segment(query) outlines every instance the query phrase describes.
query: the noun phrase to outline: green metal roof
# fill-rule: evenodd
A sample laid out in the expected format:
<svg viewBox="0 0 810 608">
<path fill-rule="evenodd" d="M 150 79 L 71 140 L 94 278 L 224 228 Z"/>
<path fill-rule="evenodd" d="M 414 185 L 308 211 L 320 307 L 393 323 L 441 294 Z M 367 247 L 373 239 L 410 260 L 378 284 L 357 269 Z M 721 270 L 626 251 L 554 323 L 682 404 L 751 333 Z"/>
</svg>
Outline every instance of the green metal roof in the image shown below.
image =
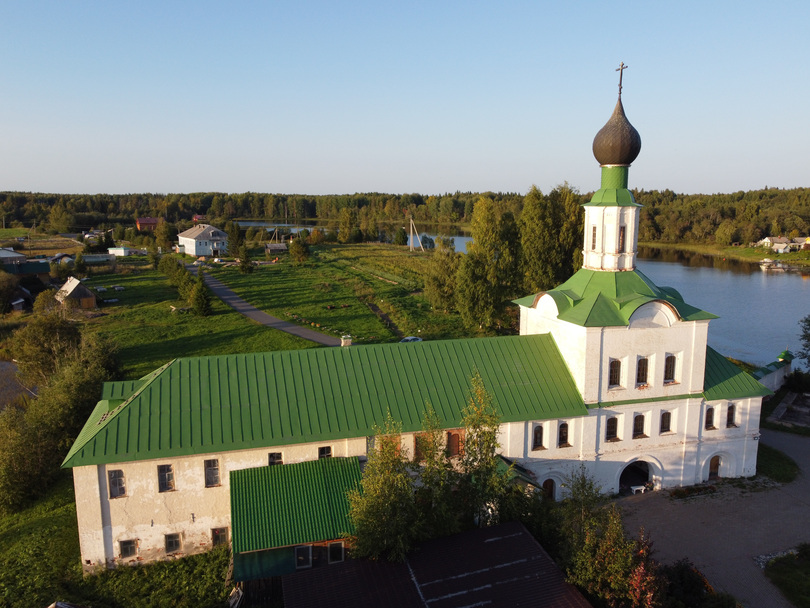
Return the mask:
<svg viewBox="0 0 810 608">
<path fill-rule="evenodd" d="M 729 361 L 711 347 L 707 347 L 704 383 L 704 396 L 707 401 L 726 399 L 730 400 L 751 397 L 772 395 L 773 393 L 750 375 Z"/>
<path fill-rule="evenodd" d="M 639 207 L 643 206 L 636 202 L 630 190 L 623 188 L 601 188 L 595 192 L 590 201 L 582 206 L 633 206 Z"/>
<path fill-rule="evenodd" d="M 232 539 L 234 553 L 256 551 L 307 543 L 339 539 L 345 534 L 354 532 L 349 517 L 348 490 L 359 486 L 361 474 L 358 458 L 328 458 L 294 464 L 270 466 L 231 471 L 230 476 Z"/>
<path fill-rule="evenodd" d="M 686 304 L 676 290 L 668 287 L 658 287 L 639 270 L 618 272 L 581 269 L 568 280 L 556 288 L 547 292 L 554 300 L 559 311 L 558 318 L 584 327 L 627 326 L 632 315 L 641 305 L 654 301 L 661 301 L 673 306 L 683 321 L 707 320 L 717 318 L 717 316 Z M 516 301 L 520 305 L 531 306 L 534 302 L 527 304 L 532 295 Z"/>
<path fill-rule="evenodd" d="M 64 461 L 64 467 L 121 462 L 367 436 L 384 423 L 388 409 L 406 432 L 420 431 L 425 402 L 430 401 L 445 428 L 460 426 L 473 374 L 478 370 L 504 422 L 586 416 L 587 410 L 568 369 L 551 335 L 541 335 L 432 341 L 186 358 L 175 359 L 136 382 L 106 384 L 102 397 Z"/>
</svg>

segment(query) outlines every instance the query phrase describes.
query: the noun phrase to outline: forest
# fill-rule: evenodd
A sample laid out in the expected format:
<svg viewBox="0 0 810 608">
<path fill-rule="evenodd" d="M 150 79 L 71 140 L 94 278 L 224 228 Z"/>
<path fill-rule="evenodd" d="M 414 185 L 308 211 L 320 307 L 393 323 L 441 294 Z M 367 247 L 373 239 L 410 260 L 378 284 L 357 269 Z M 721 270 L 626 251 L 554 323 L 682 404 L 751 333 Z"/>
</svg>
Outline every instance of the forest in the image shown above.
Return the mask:
<svg viewBox="0 0 810 608">
<path fill-rule="evenodd" d="M 182 229 L 190 225 L 194 214 L 205 215 L 209 223 L 222 224 L 235 218 L 286 221 L 316 220 L 326 222 L 350 222 L 364 240 L 390 240 L 392 228 L 410 217 L 418 223 L 434 226 L 470 223 L 475 202 L 482 197 L 494 200 L 498 215 L 509 212 L 519 220 L 526 196 L 518 193 L 462 192 L 440 195 L 363 193 L 332 195 L 271 194 L 266 193 L 108 194 L 83 195 L 1 192 L 0 211 L 6 226 L 40 227 L 49 232 L 79 232 L 95 228 L 130 227 L 138 216 L 160 217 Z M 637 202 L 644 206 L 641 214 L 639 239 L 644 242 L 687 243 L 748 244 L 766 236 L 806 236 L 810 227 L 810 188 L 779 189 L 766 187 L 760 190 L 722 194 L 678 194 L 670 190 L 633 190 Z M 588 201 L 591 193 L 582 193 L 565 183 L 554 190 L 569 189 L 576 193 L 580 204 Z"/>
</svg>

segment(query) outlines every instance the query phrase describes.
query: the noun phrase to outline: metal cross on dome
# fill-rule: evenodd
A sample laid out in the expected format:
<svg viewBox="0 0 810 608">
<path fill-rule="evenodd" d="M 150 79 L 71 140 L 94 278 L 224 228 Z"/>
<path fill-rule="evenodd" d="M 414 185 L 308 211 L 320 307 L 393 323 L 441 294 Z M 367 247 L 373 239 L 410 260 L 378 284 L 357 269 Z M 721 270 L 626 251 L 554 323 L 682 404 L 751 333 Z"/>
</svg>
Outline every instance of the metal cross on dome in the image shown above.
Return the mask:
<svg viewBox="0 0 810 608">
<path fill-rule="evenodd" d="M 626 66 L 623 62 L 623 61 L 620 63 L 620 67 L 615 70 L 620 72 L 619 89 L 619 97 L 621 96 L 622 88 L 622 82 L 623 70 L 627 69 L 630 66 Z"/>
</svg>

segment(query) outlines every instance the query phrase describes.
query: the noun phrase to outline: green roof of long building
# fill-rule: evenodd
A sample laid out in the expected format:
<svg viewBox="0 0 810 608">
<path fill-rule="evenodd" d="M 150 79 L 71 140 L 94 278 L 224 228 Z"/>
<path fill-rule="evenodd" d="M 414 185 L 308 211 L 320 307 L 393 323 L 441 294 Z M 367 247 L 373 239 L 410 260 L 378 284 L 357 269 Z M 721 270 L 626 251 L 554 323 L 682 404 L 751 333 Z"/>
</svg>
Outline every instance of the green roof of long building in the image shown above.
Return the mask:
<svg viewBox="0 0 810 608">
<path fill-rule="evenodd" d="M 557 306 L 559 319 L 584 327 L 627 326 L 632 315 L 641 305 L 654 301 L 662 301 L 673 307 L 683 321 L 707 320 L 717 318 L 717 316 L 687 304 L 674 288 L 657 286 L 639 270 L 618 272 L 581 269 L 561 285 L 545 293 L 553 298 Z M 531 307 L 537 301 L 537 296 L 528 296 L 514 302 L 520 305 Z"/>
<path fill-rule="evenodd" d="M 551 335 L 539 335 L 433 341 L 186 358 L 173 360 L 138 381 L 107 383 L 100 400 L 62 464 L 69 467 L 266 447 L 373 435 L 374 427 L 382 425 L 389 410 L 404 432 L 420 431 L 425 403 L 430 402 L 445 428 L 459 427 L 469 395 L 471 377 L 478 371 L 499 412 L 502 422 L 549 419 L 587 415 L 587 408 Z"/>
<path fill-rule="evenodd" d="M 360 486 L 361 473 L 358 458 L 328 458 L 294 464 L 270 466 L 231 471 L 230 481 L 232 534 L 233 550 L 235 554 L 307 543 L 341 539 L 343 535 L 354 531 L 348 516 L 349 510 L 347 491 Z"/>
<path fill-rule="evenodd" d="M 710 347 L 707 347 L 703 397 L 708 401 L 724 399 L 730 400 L 751 397 L 772 395 L 774 393 L 758 382 L 754 377 L 738 367 L 716 351 Z"/>
</svg>

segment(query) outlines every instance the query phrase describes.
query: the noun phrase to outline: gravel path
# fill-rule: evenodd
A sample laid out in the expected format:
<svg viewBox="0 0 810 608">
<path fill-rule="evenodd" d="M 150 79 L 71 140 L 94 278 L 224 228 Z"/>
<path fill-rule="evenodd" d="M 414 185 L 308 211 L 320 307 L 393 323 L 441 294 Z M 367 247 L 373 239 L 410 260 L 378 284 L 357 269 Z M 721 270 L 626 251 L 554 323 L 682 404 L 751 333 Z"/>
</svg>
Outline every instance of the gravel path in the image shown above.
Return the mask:
<svg viewBox="0 0 810 608">
<path fill-rule="evenodd" d="M 262 325 L 275 329 L 327 346 L 340 346 L 340 338 L 327 335 L 272 316 L 247 303 L 223 283 L 209 274 L 204 274 L 206 283 L 213 293 L 225 303 L 244 316 Z M 192 272 L 196 271 L 192 267 Z"/>
<path fill-rule="evenodd" d="M 810 438 L 762 429 L 762 441 L 790 456 L 800 465 L 801 471 L 796 480 L 789 484 L 768 489 L 752 481 L 748 490 L 741 490 L 725 482 L 716 494 L 681 500 L 670 499 L 665 491 L 627 497 L 620 502 L 625 511 L 625 527 L 634 535 L 642 525 L 651 535 L 657 560 L 667 564 L 687 556 L 717 590 L 730 592 L 748 608 L 792 608 L 792 606 L 769 581 L 756 561 L 759 556 L 781 553 L 810 540 L 810 527 L 807 522 L 810 511 Z"/>
</svg>

